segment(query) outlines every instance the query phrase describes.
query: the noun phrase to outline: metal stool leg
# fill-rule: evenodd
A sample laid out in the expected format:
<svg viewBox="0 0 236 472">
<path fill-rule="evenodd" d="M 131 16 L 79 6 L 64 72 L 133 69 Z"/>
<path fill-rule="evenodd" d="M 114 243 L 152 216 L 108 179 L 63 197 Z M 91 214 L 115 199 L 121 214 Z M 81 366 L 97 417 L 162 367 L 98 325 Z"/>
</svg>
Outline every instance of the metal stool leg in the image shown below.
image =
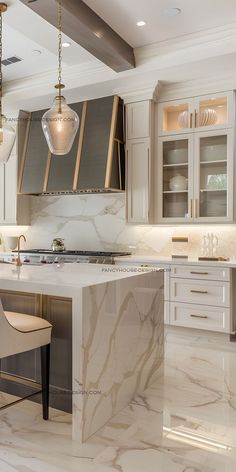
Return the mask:
<svg viewBox="0 0 236 472">
<path fill-rule="evenodd" d="M 48 420 L 49 405 L 49 384 L 50 364 L 50 344 L 41 347 L 41 370 L 42 392 L 42 398 L 43 414 L 43 418 L 44 420 Z"/>
</svg>

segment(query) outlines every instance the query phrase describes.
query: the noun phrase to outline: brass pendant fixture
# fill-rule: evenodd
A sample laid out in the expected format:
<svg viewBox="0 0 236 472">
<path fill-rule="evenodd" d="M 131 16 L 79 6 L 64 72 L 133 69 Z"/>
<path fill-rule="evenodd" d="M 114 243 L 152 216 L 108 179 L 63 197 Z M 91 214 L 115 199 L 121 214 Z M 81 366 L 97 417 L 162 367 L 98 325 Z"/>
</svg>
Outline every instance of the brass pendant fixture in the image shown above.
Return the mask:
<svg viewBox="0 0 236 472">
<path fill-rule="evenodd" d="M 42 118 L 42 128 L 48 144 L 51 153 L 55 155 L 67 155 L 71 149 L 77 132 L 79 127 L 79 118 L 76 112 L 68 106 L 65 99 L 62 95 L 62 91 L 65 87 L 62 83 L 62 0 L 58 0 L 58 84 L 54 87 L 58 90 L 58 94 L 55 99 L 51 109 L 44 114 Z"/>
<path fill-rule="evenodd" d="M 11 152 L 15 142 L 16 134 L 14 128 L 7 123 L 7 119 L 2 113 L 2 102 L 3 88 L 2 79 L 3 81 L 2 72 L 2 31 L 3 27 L 2 20 L 2 14 L 7 11 L 8 6 L 4 3 L 0 2 L 0 163 L 6 163 L 11 155 Z"/>
</svg>

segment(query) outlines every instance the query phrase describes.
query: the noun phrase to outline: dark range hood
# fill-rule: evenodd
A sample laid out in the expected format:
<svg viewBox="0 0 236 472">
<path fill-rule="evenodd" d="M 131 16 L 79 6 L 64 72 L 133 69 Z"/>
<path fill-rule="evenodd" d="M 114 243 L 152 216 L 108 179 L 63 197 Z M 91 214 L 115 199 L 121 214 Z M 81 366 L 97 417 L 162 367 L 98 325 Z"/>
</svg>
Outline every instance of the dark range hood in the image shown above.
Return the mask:
<svg viewBox="0 0 236 472">
<path fill-rule="evenodd" d="M 36 111 L 32 113 L 21 111 L 19 116 L 18 135 L 18 155 L 19 161 L 18 194 L 45 195 L 88 193 L 121 192 L 125 190 L 125 162 L 124 139 L 124 107 L 123 102 L 118 96 L 111 96 L 85 102 L 81 102 L 70 105 L 78 114 L 80 118 L 80 127 L 72 148 L 69 154 L 65 156 L 55 156 L 50 153 L 41 126 L 41 119 L 45 110 Z"/>
</svg>

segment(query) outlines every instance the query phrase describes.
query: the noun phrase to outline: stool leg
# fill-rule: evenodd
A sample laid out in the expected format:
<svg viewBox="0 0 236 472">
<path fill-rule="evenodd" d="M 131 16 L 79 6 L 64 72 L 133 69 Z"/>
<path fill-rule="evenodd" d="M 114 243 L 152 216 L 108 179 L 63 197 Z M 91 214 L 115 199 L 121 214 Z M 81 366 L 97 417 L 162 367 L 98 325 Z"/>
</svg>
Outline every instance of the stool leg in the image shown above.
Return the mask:
<svg viewBox="0 0 236 472">
<path fill-rule="evenodd" d="M 44 420 L 48 420 L 49 405 L 49 384 L 50 364 L 50 344 L 41 347 L 41 370 L 42 392 L 42 398 L 43 414 L 43 418 Z"/>
</svg>

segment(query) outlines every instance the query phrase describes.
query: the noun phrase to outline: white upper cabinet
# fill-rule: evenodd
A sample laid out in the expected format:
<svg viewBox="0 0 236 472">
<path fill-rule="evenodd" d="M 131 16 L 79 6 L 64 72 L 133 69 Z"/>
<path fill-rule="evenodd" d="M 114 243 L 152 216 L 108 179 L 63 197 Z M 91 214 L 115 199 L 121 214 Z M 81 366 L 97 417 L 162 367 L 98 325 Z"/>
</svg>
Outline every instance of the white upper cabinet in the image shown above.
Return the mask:
<svg viewBox="0 0 236 472">
<path fill-rule="evenodd" d="M 205 95 L 187 99 L 166 102 L 158 104 L 158 132 L 159 136 L 171 135 L 175 134 L 190 133 L 203 130 L 207 131 L 225 128 L 229 128 L 233 126 L 235 109 L 234 102 L 234 92 L 225 92 L 221 93 L 214 93 L 210 95 Z"/>
<path fill-rule="evenodd" d="M 232 129 L 207 132 L 204 131 L 196 133 L 194 137 L 194 169 L 193 182 L 195 209 L 194 219 L 198 222 L 233 222 L 233 208 L 234 188 L 233 173 L 234 151 L 234 133 Z"/>
<path fill-rule="evenodd" d="M 142 140 L 137 140 L 128 142 L 127 149 L 127 219 L 129 223 L 145 224 L 149 222 L 150 192 L 150 144 L 148 139 L 144 139 Z"/>
<path fill-rule="evenodd" d="M 234 162 L 235 150 L 235 93 L 232 91 L 199 96 L 190 99 L 176 100 L 158 104 L 157 109 L 155 126 L 156 132 L 156 146 L 154 154 L 154 116 L 153 111 L 154 105 L 152 101 L 147 100 L 127 104 L 127 202 L 127 222 L 135 224 L 228 223 L 235 221 L 236 211 L 234 203 L 235 198 L 234 183 L 235 166 Z"/>
<path fill-rule="evenodd" d="M 196 223 L 201 222 L 210 223 L 233 222 L 234 217 L 233 213 L 234 187 L 233 173 L 234 157 L 234 131 L 229 129 L 214 131 L 204 131 L 191 134 L 184 134 L 177 136 L 160 137 L 158 141 L 158 164 L 156 193 L 155 197 L 157 221 L 161 223 Z"/>
<path fill-rule="evenodd" d="M 234 115 L 235 111 L 234 102 L 234 92 L 227 92 L 225 93 L 216 93 L 214 94 L 201 96 L 194 99 L 194 120 L 193 120 L 195 131 L 210 131 L 215 129 L 230 128 L 234 125 Z"/>
<path fill-rule="evenodd" d="M 126 106 L 127 118 L 126 162 L 126 215 L 128 223 L 137 224 L 147 224 L 152 222 L 152 211 L 153 199 L 152 195 L 153 187 L 152 183 L 153 177 L 153 147 L 154 109 L 152 100 L 145 100 L 140 102 L 130 103 Z"/>
<path fill-rule="evenodd" d="M 181 133 L 192 132 L 193 128 L 193 117 L 194 111 L 193 100 L 186 99 L 184 100 L 176 100 L 158 104 L 158 132 L 159 136 L 171 135 Z"/>
<path fill-rule="evenodd" d="M 157 170 L 158 182 L 157 182 L 155 199 L 160 222 L 172 223 L 170 222 L 187 223 L 193 221 L 193 187 L 192 183 L 193 169 L 193 136 L 188 134 L 177 136 L 172 136 L 164 138 L 159 138 L 158 151 L 158 166 Z"/>
<path fill-rule="evenodd" d="M 127 114 L 127 139 L 129 140 L 133 139 L 146 138 L 150 136 L 151 118 L 151 111 L 150 100 L 143 101 L 132 103 L 127 104 L 126 108 Z"/>
<path fill-rule="evenodd" d="M 199 96 L 191 99 L 166 102 L 158 105 L 158 148 L 156 154 L 156 169 L 155 222 L 160 223 L 219 223 L 234 222 L 234 215 L 235 211 L 234 204 L 235 195 L 234 190 L 235 118 L 235 97 L 234 92 L 225 92 Z"/>
</svg>

